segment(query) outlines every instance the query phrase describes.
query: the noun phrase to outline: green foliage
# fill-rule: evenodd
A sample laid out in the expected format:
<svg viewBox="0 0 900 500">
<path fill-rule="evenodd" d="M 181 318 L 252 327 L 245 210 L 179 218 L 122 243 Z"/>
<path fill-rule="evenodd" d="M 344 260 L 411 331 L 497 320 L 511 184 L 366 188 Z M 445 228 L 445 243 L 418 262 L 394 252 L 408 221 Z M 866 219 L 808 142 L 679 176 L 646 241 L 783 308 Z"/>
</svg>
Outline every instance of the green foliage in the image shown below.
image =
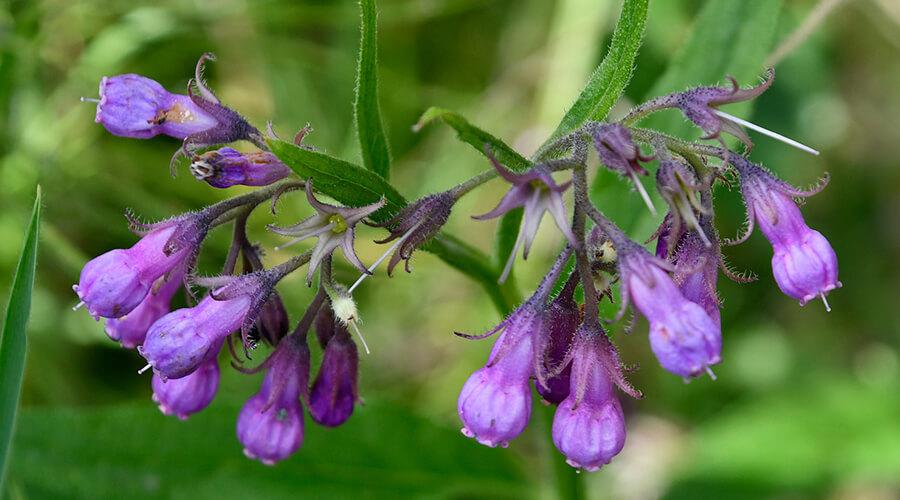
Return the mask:
<svg viewBox="0 0 900 500">
<path fill-rule="evenodd" d="M 382 120 L 378 98 L 377 41 L 377 9 L 375 0 L 360 0 L 361 18 L 361 33 L 357 74 L 356 95 L 354 106 L 357 130 L 364 167 L 375 172 L 385 179 L 389 178 L 391 161 L 388 143 Z"/>
<path fill-rule="evenodd" d="M 31 497 L 95 499 L 160 497 L 169 498 L 377 498 L 400 497 L 457 498 L 479 496 L 518 498 L 528 494 L 528 480 L 508 457 L 497 457 L 494 451 L 461 438 L 455 429 L 442 427 L 390 404 L 374 401 L 362 406 L 344 426 L 332 430 L 316 426 L 308 419 L 302 451 L 272 468 L 244 458 L 233 432 L 240 405 L 218 401 L 212 407 L 186 421 L 164 416 L 148 402 L 102 409 L 34 410 L 23 413 L 11 478 L 20 483 Z"/>
<path fill-rule="evenodd" d="M 562 136 L 573 131 L 589 120 L 602 120 L 620 97 L 630 81 L 638 51 L 641 45 L 648 12 L 648 0 L 625 0 L 606 56 L 593 73 L 579 96 L 567 112 L 550 139 Z"/>
<path fill-rule="evenodd" d="M 26 342 L 26 329 L 31 310 L 32 292 L 36 268 L 41 210 L 41 191 L 38 187 L 30 220 L 14 277 L 0 340 L 0 493 L 2 495 L 7 462 L 15 423 L 25 366 Z"/>
<path fill-rule="evenodd" d="M 496 137 L 472 124 L 465 118 L 459 114 L 452 111 L 436 107 L 431 107 L 423 113 L 414 129 L 418 131 L 435 120 L 440 120 L 454 129 L 457 133 L 458 139 L 470 145 L 480 153 L 485 154 L 485 144 L 498 161 L 514 171 L 524 171 L 532 164 L 512 148 Z"/>
</svg>

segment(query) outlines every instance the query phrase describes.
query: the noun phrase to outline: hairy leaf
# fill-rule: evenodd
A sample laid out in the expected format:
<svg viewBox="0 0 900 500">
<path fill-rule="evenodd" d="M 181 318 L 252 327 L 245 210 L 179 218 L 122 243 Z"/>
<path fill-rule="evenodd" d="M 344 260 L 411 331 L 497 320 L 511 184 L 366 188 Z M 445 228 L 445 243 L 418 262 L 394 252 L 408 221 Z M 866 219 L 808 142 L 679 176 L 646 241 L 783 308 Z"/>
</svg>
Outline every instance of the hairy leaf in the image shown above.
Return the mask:
<svg viewBox="0 0 900 500">
<path fill-rule="evenodd" d="M 360 0 L 361 16 L 361 34 L 357 75 L 356 93 L 354 106 L 357 130 L 364 166 L 387 180 L 389 174 L 391 161 L 388 143 L 381 116 L 378 97 L 377 46 L 377 10 L 375 0 Z"/>
</svg>

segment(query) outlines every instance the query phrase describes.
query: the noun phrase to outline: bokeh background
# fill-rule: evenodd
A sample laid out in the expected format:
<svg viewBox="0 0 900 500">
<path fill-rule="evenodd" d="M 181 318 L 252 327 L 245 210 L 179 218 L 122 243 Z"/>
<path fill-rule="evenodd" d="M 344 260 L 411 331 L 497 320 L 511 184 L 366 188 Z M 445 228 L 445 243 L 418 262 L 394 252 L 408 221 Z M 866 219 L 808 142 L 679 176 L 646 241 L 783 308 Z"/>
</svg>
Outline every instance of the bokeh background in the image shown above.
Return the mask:
<svg viewBox="0 0 900 500">
<path fill-rule="evenodd" d="M 647 395 L 643 401 L 625 401 L 630 435 L 624 452 L 600 473 L 574 475 L 548 441 L 551 410 L 536 404 L 531 426 L 508 450 L 487 450 L 460 436 L 455 407 L 459 387 L 486 358 L 491 343 L 463 341 L 452 331 L 482 331 L 501 319 L 482 289 L 426 252 L 415 255 L 413 273 L 369 279 L 357 296 L 372 354 L 361 358 L 361 390 L 365 403 L 341 429 L 322 429 L 307 420 L 306 445 L 295 457 L 271 469 L 243 458 L 232 427 L 238 409 L 260 380 L 227 371 L 214 406 L 184 423 L 161 415 L 150 401 L 149 377 L 135 375 L 143 363 L 136 353 L 120 349 L 84 311 L 74 312 L 71 286 L 90 257 L 134 242 L 122 215 L 127 206 L 149 219 L 162 218 L 233 195 L 196 182 L 184 168 L 172 179 L 167 164 L 177 142 L 162 138 L 144 141 L 112 137 L 93 121 L 94 106 L 77 99 L 95 96 L 100 76 L 132 72 L 149 75 L 175 92 L 183 89 L 201 52 L 214 51 L 220 59 L 208 68 L 209 82 L 224 101 L 261 125 L 270 119 L 284 136 L 308 122 L 315 128 L 307 143 L 346 159 L 360 160 L 351 116 L 359 15 L 354 1 L 123 1 L 20 0 L 2 2 L 0 22 L 0 291 L 8 288 L 35 187 L 42 184 L 46 203 L 23 398 L 8 487 L 9 498 L 236 497 L 413 497 L 772 498 L 888 499 L 900 497 L 900 265 L 900 126 L 900 3 L 890 0 L 721 2 L 742 21 L 762 9 L 771 26 L 750 45 L 768 55 L 808 19 L 832 9 L 817 27 L 779 62 L 775 86 L 755 103 L 754 121 L 822 149 L 814 158 L 757 135 L 753 156 L 792 182 L 804 185 L 830 171 L 832 185 L 805 205 L 806 221 L 830 238 L 839 256 L 844 287 L 830 295 L 833 313 L 814 302 L 802 308 L 778 291 L 771 279 L 769 246 L 761 235 L 725 253 L 735 268 L 755 270 L 760 281 L 742 286 L 721 279 L 725 356 L 716 381 L 705 378 L 686 384 L 657 367 L 647 346 L 644 322 L 631 337 L 612 331 L 625 359 L 642 367 L 631 379 Z M 380 96 L 395 161 L 393 183 L 409 198 L 444 189 L 487 167 L 483 158 L 439 124 L 415 134 L 410 128 L 431 104 L 451 108 L 529 155 L 553 129 L 604 53 L 621 3 L 607 0 L 383 0 L 380 4 Z M 631 86 L 613 116 L 660 88 L 707 1 L 655 0 Z M 642 240 L 655 226 L 626 184 L 601 172 L 594 187 L 595 200 Z M 492 252 L 494 223 L 474 222 L 467 215 L 487 211 L 505 190 L 496 180 L 461 202 L 447 228 L 487 253 Z M 711 57 L 682 61 L 691 84 L 712 84 L 733 71 L 746 84 L 753 83 L 762 66 L 731 68 L 727 47 L 740 41 L 729 34 L 707 42 Z M 536 283 L 560 245 L 559 233 L 546 220 L 530 260 L 517 263 L 517 280 L 523 292 Z M 720 188 L 717 226 L 724 236 L 738 232 L 743 216 L 739 197 Z M 205 245 L 200 268 L 213 274 L 224 257 L 229 233 L 219 229 Z M 295 321 L 311 294 L 296 275 L 279 288 Z M 301 197 L 285 197 L 275 221 L 287 224 L 309 213 Z M 272 218 L 262 210 L 252 218 L 253 237 L 270 248 L 279 241 L 263 229 Z M 382 233 L 365 229 L 357 246 L 364 261 L 372 262 L 383 249 L 370 242 Z M 270 263 L 285 260 L 298 248 L 268 254 Z M 355 278 L 349 268 L 339 268 L 343 280 Z"/>
</svg>

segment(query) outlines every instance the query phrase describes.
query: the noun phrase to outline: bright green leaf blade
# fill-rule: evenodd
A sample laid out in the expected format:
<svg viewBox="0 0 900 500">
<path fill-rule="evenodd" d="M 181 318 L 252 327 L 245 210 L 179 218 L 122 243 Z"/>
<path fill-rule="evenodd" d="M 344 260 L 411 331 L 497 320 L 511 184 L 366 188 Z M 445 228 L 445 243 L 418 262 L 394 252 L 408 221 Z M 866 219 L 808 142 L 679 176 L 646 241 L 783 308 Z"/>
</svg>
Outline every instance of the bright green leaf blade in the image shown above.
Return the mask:
<svg viewBox="0 0 900 500">
<path fill-rule="evenodd" d="M 363 165 L 368 169 L 387 179 L 389 175 L 391 161 L 389 148 L 379 106 L 378 95 L 377 51 L 377 11 L 375 0 L 361 0 L 361 34 L 357 75 L 356 93 L 354 106 L 357 129 L 362 155 Z"/>
<path fill-rule="evenodd" d="M 235 420 L 240 408 L 240 402 L 216 401 L 211 407 L 185 421 L 162 415 L 148 399 L 140 404 L 94 409 L 37 409 L 23 412 L 16 439 L 15 460 L 10 474 L 31 497 L 92 499 L 103 498 L 355 498 L 388 498 L 465 498 L 484 497 L 527 498 L 530 483 L 508 454 L 499 453 L 462 437 L 455 428 L 441 426 L 394 405 L 371 400 L 358 408 L 348 422 L 335 430 L 318 427 L 307 418 L 303 447 L 291 458 L 271 468 L 245 458 L 235 435 Z M 411 449 L 418 446 L 440 452 L 417 454 Z"/>
<path fill-rule="evenodd" d="M 425 111 L 413 129 L 417 131 L 436 120 L 441 120 L 456 131 L 459 139 L 475 148 L 479 153 L 484 154 L 484 145 L 487 144 L 496 158 L 503 164 L 514 171 L 523 171 L 532 164 L 500 139 L 471 124 L 467 119 L 455 112 L 436 107 L 432 107 Z"/>
<path fill-rule="evenodd" d="M 707 85 L 723 82 L 726 75 L 731 75 L 744 85 L 755 84 L 764 71 L 763 64 L 772 46 L 783 0 L 759 0 L 752 2 L 737 0 L 713 0 L 706 3 L 698 16 L 688 40 L 677 52 L 666 71 L 654 85 L 646 97 L 653 97 L 699 85 Z M 676 111 L 657 113 L 643 121 L 640 126 L 657 129 L 684 137 L 695 137 L 701 134 Z M 729 106 L 729 112 L 741 115 L 749 110 L 750 103 Z"/>
<path fill-rule="evenodd" d="M 41 207 L 41 190 L 38 188 L 30 222 L 25 235 L 25 240 L 13 281 L 5 320 L 0 341 L 0 494 L 2 494 L 7 460 L 9 452 L 24 372 L 26 348 L 26 328 L 30 313 L 32 291 L 36 267 Z"/>
<path fill-rule="evenodd" d="M 646 23 L 649 0 L 625 0 L 607 53 L 600 65 L 596 68 L 582 92 L 567 112 L 548 142 L 575 130 L 588 120 L 603 120 L 611 108 L 621 96 L 630 80 L 634 66 L 634 62 L 641 44 Z"/>
<path fill-rule="evenodd" d="M 387 202 L 385 207 L 372 214 L 371 218 L 376 222 L 384 222 L 407 205 L 406 200 L 384 179 L 372 172 L 349 162 L 335 158 L 323 153 L 306 149 L 285 141 L 269 139 L 267 143 L 271 150 L 280 160 L 291 168 L 303 179 L 312 179 L 315 189 L 348 206 L 359 206 L 372 203 L 384 197 Z M 446 234 L 440 234 L 421 248 L 433 253 L 453 267 L 482 284 L 501 312 L 508 312 L 517 301 L 516 296 L 509 286 L 501 287 L 497 282 L 500 273 L 492 266 L 488 257 L 476 249 Z"/>
</svg>

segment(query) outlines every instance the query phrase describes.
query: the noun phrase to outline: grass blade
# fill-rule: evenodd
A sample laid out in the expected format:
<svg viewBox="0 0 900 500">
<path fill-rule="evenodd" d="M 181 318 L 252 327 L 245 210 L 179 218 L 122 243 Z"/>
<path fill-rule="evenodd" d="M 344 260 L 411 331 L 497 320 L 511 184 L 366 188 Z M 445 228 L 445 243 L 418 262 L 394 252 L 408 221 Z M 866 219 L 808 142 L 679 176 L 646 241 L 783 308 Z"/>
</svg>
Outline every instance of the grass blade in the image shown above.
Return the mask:
<svg viewBox="0 0 900 500">
<path fill-rule="evenodd" d="M 354 106 L 357 130 L 362 154 L 363 165 L 368 169 L 387 179 L 389 175 L 391 161 L 389 148 L 378 101 L 377 40 L 377 10 L 375 0 L 361 0 L 361 32 L 355 101 Z"/>
</svg>

